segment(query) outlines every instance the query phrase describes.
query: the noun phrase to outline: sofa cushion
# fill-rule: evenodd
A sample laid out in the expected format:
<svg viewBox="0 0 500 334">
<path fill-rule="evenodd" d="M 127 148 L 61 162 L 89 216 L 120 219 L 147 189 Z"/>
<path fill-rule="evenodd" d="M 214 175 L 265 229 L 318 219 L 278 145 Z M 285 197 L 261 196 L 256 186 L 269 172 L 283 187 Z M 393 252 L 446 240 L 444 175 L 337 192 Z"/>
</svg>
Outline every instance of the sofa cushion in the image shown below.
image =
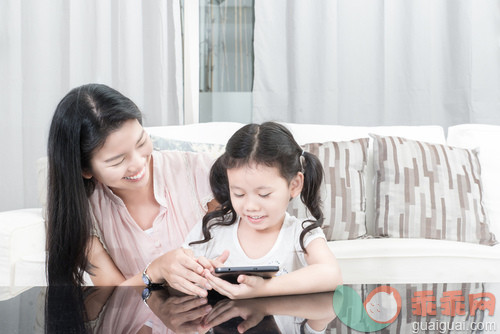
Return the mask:
<svg viewBox="0 0 500 334">
<path fill-rule="evenodd" d="M 499 206 L 500 195 L 500 126 L 476 124 L 463 124 L 461 125 L 453 126 L 448 129 L 448 145 L 472 149 L 478 148 L 478 155 L 481 166 L 481 175 L 483 183 L 484 191 L 483 203 L 489 219 L 490 229 L 498 239 L 500 236 L 500 204 Z"/>
<path fill-rule="evenodd" d="M 310 143 L 302 146 L 304 150 L 317 156 L 323 165 L 324 177 L 321 188 L 324 218 L 323 225 L 327 240 L 345 240 L 358 238 L 366 235 L 365 216 L 366 209 L 365 174 L 368 152 L 368 138 L 363 138 L 350 141 L 317 143 Z M 306 207 L 301 201 L 299 196 L 291 202 L 288 210 L 290 214 L 302 219 L 306 219 L 308 215 Z"/>
<path fill-rule="evenodd" d="M 424 238 L 441 239 L 486 244 L 496 243 L 494 235 L 490 232 L 482 202 L 482 190 L 480 165 L 475 151 L 438 144 L 434 144 L 397 137 L 373 135 L 374 140 L 374 159 L 377 177 L 376 190 L 376 217 L 375 221 L 376 235 L 405 238 Z"/>
<path fill-rule="evenodd" d="M 329 241 L 328 245 L 337 258 L 343 277 L 344 284 L 372 283 L 377 284 L 421 282 L 421 283 L 436 282 L 456 283 L 475 282 L 497 282 L 500 275 L 500 244 L 493 246 L 443 240 L 415 238 L 373 238 L 368 239 Z"/>
</svg>

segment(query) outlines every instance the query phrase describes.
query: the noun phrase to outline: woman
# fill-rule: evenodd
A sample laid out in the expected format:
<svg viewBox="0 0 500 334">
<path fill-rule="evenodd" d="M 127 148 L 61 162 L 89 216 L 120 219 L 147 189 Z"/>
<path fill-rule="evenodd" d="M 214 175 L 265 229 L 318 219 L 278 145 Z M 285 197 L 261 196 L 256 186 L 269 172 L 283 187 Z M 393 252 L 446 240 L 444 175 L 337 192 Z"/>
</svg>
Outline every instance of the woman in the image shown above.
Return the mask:
<svg viewBox="0 0 500 334">
<path fill-rule="evenodd" d="M 137 285 L 167 282 L 170 286 L 185 293 L 206 296 L 207 281 L 200 275 L 203 270 L 191 253 L 179 248 L 184 238 L 191 228 L 213 204 L 208 178 L 208 173 L 212 160 L 205 155 L 183 152 L 155 152 L 149 137 L 142 127 L 142 116 L 137 106 L 129 99 L 110 87 L 98 84 L 89 84 L 71 90 L 61 101 L 57 107 L 51 123 L 48 146 L 49 174 L 48 178 L 47 243 L 48 252 L 47 267 L 49 285 L 73 284 L 80 285 L 84 283 L 84 271 L 89 273 L 94 285 Z"/>
</svg>

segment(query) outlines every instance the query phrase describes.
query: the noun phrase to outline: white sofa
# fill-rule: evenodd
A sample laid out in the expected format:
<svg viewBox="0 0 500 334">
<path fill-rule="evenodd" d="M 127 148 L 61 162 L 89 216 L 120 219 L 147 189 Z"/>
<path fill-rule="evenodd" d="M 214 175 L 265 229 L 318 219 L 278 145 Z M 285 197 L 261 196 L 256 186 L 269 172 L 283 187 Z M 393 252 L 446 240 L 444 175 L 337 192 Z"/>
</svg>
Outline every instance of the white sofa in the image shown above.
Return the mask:
<svg viewBox="0 0 500 334">
<path fill-rule="evenodd" d="M 368 237 L 346 240 L 329 241 L 329 245 L 339 261 L 345 284 L 369 283 L 492 282 L 500 282 L 500 244 L 492 246 L 469 242 L 419 238 L 374 238 L 375 202 L 373 139 L 370 139 L 366 170 L 363 176 L 366 189 L 366 228 Z M 448 128 L 446 138 L 444 128 L 437 126 L 408 126 L 356 127 L 327 125 L 285 124 L 290 128 L 299 144 L 344 141 L 360 138 L 368 138 L 370 133 L 386 136 L 396 136 L 427 142 L 467 148 L 479 148 L 479 160 L 481 164 L 483 184 L 482 202 L 489 219 L 489 229 L 500 238 L 500 126 L 465 124 Z M 46 285 L 44 270 L 45 248 L 44 222 L 41 208 L 11 211 L 0 213 L 0 275 L 1 299 L 18 292 L 25 286 Z M 148 127 L 147 131 L 155 138 L 155 143 L 162 147 L 206 151 L 218 154 L 229 137 L 244 124 L 237 123 L 203 123 L 181 126 Z M 45 161 L 41 158 L 39 165 L 39 180 L 41 207 L 45 196 Z"/>
</svg>

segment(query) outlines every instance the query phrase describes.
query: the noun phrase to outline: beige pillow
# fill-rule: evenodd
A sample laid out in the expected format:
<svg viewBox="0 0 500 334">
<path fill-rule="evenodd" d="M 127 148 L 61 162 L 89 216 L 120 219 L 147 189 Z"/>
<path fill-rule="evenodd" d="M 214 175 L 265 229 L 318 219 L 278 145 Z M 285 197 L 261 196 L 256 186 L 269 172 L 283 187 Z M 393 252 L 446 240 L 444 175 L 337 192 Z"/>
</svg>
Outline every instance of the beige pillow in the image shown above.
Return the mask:
<svg viewBox="0 0 500 334">
<path fill-rule="evenodd" d="M 365 180 L 365 173 L 367 161 L 368 137 L 350 141 L 338 142 L 314 143 L 303 145 L 304 150 L 316 155 L 322 163 L 324 171 L 324 178 L 321 191 L 323 206 L 323 213 L 325 218 L 323 224 L 324 230 L 327 240 L 345 240 L 358 238 L 366 235 L 365 215 L 366 209 Z M 305 219 L 308 215 L 305 206 L 298 197 L 293 200 L 289 206 L 288 212 L 301 219 Z"/>
<path fill-rule="evenodd" d="M 371 135 L 374 139 L 374 161 L 376 174 L 375 195 L 376 202 L 375 213 L 375 235 L 380 236 L 407 238 L 421 238 L 442 239 L 491 245 L 496 243 L 494 235 L 490 232 L 487 218 L 482 201 L 481 169 L 476 151 L 406 139 L 399 137 Z"/>
</svg>

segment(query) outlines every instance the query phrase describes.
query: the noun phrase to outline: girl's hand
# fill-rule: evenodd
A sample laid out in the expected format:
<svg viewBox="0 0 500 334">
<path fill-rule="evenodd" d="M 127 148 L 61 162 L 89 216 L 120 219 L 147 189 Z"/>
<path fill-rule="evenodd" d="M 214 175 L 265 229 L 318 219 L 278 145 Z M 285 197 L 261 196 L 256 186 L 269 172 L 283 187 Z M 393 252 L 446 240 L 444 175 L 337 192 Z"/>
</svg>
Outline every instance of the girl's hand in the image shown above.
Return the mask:
<svg viewBox="0 0 500 334">
<path fill-rule="evenodd" d="M 236 317 L 240 317 L 244 319 L 237 327 L 238 333 L 243 333 L 259 324 L 266 314 L 263 310 L 265 309 L 262 304 L 253 300 L 243 301 L 237 301 L 225 299 L 226 300 L 219 301 L 214 307 L 206 316 L 203 321 L 203 328 L 213 328 Z"/>
<path fill-rule="evenodd" d="M 222 266 L 229 256 L 229 251 L 225 250 L 220 256 L 216 258 L 211 260 L 206 258 L 207 257 L 202 256 L 197 259 L 198 263 L 202 265 L 205 269 L 207 269 L 212 273 L 214 272 L 215 268 Z"/>
<path fill-rule="evenodd" d="M 264 288 L 266 283 L 266 279 L 258 276 L 243 275 L 239 275 L 237 280 L 239 284 L 232 284 L 224 280 L 213 275 L 209 270 L 205 269 L 203 274 L 208 281 L 211 287 L 221 294 L 226 296 L 232 299 L 242 299 L 258 297 L 265 295 Z"/>
</svg>

